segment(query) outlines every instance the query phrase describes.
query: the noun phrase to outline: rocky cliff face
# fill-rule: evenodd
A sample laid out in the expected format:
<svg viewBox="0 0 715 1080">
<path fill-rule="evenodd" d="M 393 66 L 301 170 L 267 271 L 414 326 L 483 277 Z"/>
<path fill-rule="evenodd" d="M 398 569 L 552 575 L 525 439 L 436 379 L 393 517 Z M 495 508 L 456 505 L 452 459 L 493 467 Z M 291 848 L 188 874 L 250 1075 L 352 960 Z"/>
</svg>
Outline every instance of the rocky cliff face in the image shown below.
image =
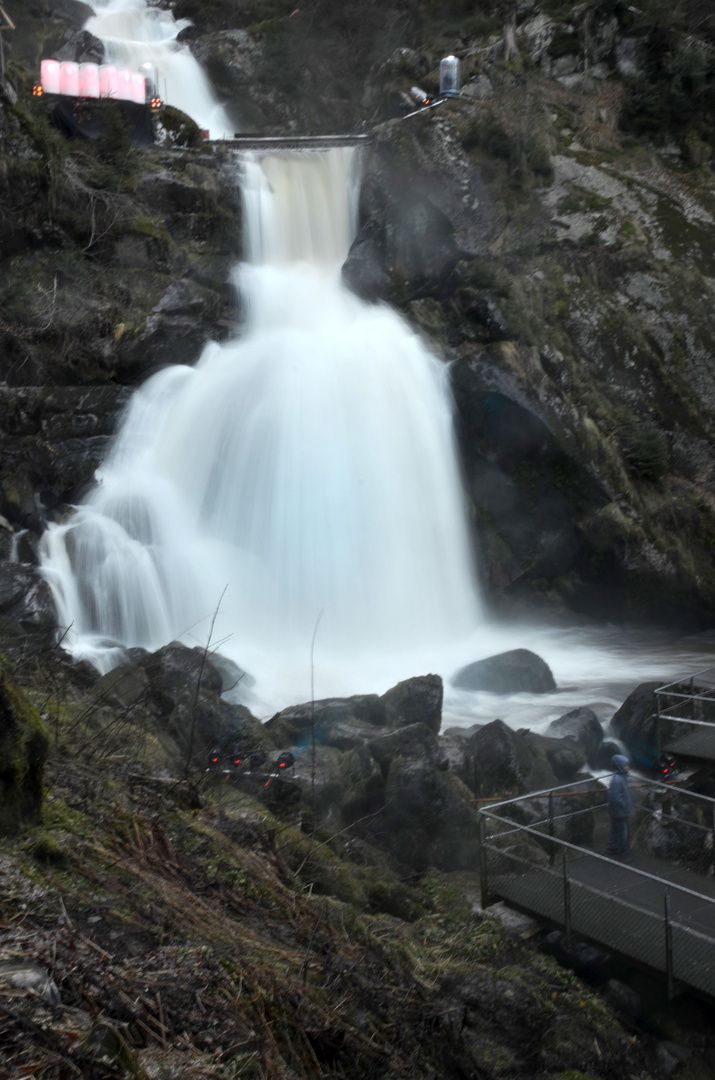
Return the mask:
<svg viewBox="0 0 715 1080">
<path fill-rule="evenodd" d="M 639 13 L 616 2 L 473 5 L 408 4 L 337 11 L 322 0 L 299 7 L 273 0 L 176 1 L 174 13 L 194 20 L 183 36 L 208 69 L 220 94 L 245 131 L 374 130 L 365 158 L 360 230 L 343 272 L 347 283 L 365 298 L 395 303 L 450 364 L 468 498 L 477 538 L 482 575 L 493 601 L 511 605 L 537 601 L 604 617 L 711 620 L 715 609 L 712 539 L 715 529 L 713 258 L 715 195 L 712 170 L 713 18 L 694 1 L 670 15 L 648 2 Z M 17 14 L 15 37 L 6 32 L 6 77 L 0 98 L 0 449 L 3 459 L 0 511 L 13 527 L 39 531 L 46 514 L 60 515 L 93 475 L 130 386 L 160 363 L 195 361 L 205 340 L 235 333 L 241 317 L 228 272 L 240 249 L 241 213 L 230 150 L 197 144 L 191 124 L 167 111 L 162 121 L 163 147 L 133 151 L 119 122 L 97 143 L 63 138 L 29 92 L 40 55 L 65 49 L 78 58 L 96 54 L 97 42 L 79 33 L 87 11 L 82 4 L 38 2 Z M 409 115 L 409 87 L 436 90 L 438 60 L 447 51 L 457 52 L 463 64 L 463 96 L 419 115 Z"/>
</svg>

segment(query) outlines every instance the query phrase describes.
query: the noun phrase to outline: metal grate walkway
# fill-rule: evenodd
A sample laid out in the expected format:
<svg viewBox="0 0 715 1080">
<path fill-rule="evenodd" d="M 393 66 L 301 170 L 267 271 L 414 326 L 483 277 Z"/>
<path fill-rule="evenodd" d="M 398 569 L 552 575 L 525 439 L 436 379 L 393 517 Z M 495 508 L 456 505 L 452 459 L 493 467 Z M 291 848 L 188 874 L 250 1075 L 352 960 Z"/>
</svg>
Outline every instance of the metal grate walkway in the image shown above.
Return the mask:
<svg viewBox="0 0 715 1080">
<path fill-rule="evenodd" d="M 715 888 L 714 867 L 715 801 L 674 786 L 640 779 L 634 785 L 638 804 L 633 821 L 634 852 L 622 858 L 604 855 L 608 825 L 604 788 L 594 782 L 580 782 L 480 809 L 482 842 L 480 855 L 483 906 L 498 898 L 565 928 L 568 940 L 574 933 L 666 977 L 670 996 L 683 987 L 715 1000 Z"/>
</svg>

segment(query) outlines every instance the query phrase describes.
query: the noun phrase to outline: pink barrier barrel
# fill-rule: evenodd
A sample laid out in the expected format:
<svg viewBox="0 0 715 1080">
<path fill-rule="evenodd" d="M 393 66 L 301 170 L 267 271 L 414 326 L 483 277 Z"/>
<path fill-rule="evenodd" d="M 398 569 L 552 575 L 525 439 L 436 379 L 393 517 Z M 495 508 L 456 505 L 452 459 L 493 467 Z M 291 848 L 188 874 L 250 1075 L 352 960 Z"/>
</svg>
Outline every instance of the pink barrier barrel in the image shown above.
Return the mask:
<svg viewBox="0 0 715 1080">
<path fill-rule="evenodd" d="M 60 93 L 64 95 L 77 97 L 79 94 L 79 67 L 76 63 L 69 61 L 61 62 L 60 69 Z"/>
<path fill-rule="evenodd" d="M 119 93 L 119 74 L 116 67 L 111 64 L 100 65 L 99 72 L 99 89 L 100 97 L 110 97 L 117 98 Z"/>
<path fill-rule="evenodd" d="M 45 59 L 41 61 L 41 83 L 44 93 L 49 94 L 60 94 L 60 65 L 59 61 L 52 59 Z"/>
<path fill-rule="evenodd" d="M 79 69 L 79 91 L 81 97 L 90 98 L 98 98 L 100 94 L 99 66 L 93 63 L 82 63 Z"/>
<path fill-rule="evenodd" d="M 129 101 L 133 100 L 132 95 L 132 80 L 133 74 L 129 69 L 119 70 L 119 86 L 117 96 L 120 100 L 125 100 Z"/>
<path fill-rule="evenodd" d="M 136 73 L 132 73 L 132 95 L 131 100 L 136 103 L 142 105 L 146 103 L 146 96 L 145 79 L 143 75 Z"/>
</svg>

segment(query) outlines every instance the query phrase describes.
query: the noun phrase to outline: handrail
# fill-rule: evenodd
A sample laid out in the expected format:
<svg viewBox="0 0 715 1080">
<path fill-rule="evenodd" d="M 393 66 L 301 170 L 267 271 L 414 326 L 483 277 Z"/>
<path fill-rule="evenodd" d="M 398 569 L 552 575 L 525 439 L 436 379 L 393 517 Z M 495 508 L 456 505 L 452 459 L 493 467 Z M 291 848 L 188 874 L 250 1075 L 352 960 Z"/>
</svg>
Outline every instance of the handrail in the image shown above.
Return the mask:
<svg viewBox="0 0 715 1080">
<path fill-rule="evenodd" d="M 691 675 L 684 676 L 677 679 L 656 689 L 653 693 L 657 694 L 662 691 L 666 691 L 673 686 L 681 685 L 686 681 L 691 681 L 697 677 L 711 671 L 715 671 L 715 666 L 709 665 L 708 667 L 699 670 Z"/>
<path fill-rule="evenodd" d="M 665 719 L 673 722 L 698 726 L 711 727 L 715 727 L 715 721 L 706 721 L 687 718 L 679 717 L 664 713 L 658 714 L 659 719 Z"/>
<path fill-rule="evenodd" d="M 644 878 L 654 881 L 711 904 L 715 904 L 715 897 L 708 896 L 640 869 L 632 865 L 609 857 L 574 844 L 561 838 L 548 836 L 549 842 L 564 848 L 618 867 Z M 512 828 L 517 827 L 517 831 L 524 831 L 543 839 L 545 834 L 539 832 L 531 826 L 522 825 L 494 814 L 489 810 L 483 809 L 479 813 Z"/>
<path fill-rule="evenodd" d="M 587 782 L 583 777 L 579 780 L 534 792 L 530 792 L 505 800 L 495 803 L 492 809 L 503 807 L 529 800 L 547 796 L 551 794 L 564 793 L 567 789 L 583 785 Z M 645 778 L 641 783 L 659 788 L 665 791 L 677 793 L 689 798 L 699 799 L 712 804 L 715 808 L 715 798 L 690 791 L 673 784 L 667 784 L 651 778 Z M 602 778 L 592 777 L 591 782 L 603 785 L 604 777 L 611 777 L 614 773 L 606 773 Z M 584 794 L 597 794 L 598 788 L 591 791 L 585 791 Z M 477 812 L 488 812 L 485 807 Z"/>
</svg>

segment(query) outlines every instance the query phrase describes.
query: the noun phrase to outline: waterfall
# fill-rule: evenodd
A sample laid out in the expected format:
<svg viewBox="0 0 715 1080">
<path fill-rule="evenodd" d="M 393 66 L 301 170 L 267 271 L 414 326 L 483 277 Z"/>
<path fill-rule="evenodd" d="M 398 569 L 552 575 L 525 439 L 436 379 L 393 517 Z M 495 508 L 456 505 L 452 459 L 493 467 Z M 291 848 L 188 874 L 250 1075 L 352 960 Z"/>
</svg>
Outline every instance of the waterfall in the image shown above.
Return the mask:
<svg viewBox="0 0 715 1080">
<path fill-rule="evenodd" d="M 173 639 L 204 644 L 210 618 L 221 601 L 214 635 L 221 649 L 263 682 L 266 698 L 305 699 L 306 655 L 319 615 L 322 670 L 333 692 L 374 689 L 373 677 L 388 686 L 402 676 L 433 668 L 434 649 L 469 635 L 481 619 L 452 428 L 452 408 L 446 370 L 399 315 L 385 305 L 367 305 L 341 285 L 340 268 L 355 232 L 358 183 L 356 150 L 343 149 L 243 156 L 241 170 L 248 261 L 236 270 L 248 314 L 244 333 L 227 345 L 209 344 L 195 367 L 173 366 L 154 375 L 134 394 L 111 453 L 98 472 L 96 487 L 65 524 L 50 526 L 44 538 L 42 569 L 52 587 L 69 649 L 105 671 L 123 658 L 126 646 L 154 649 Z"/>
<path fill-rule="evenodd" d="M 191 24 L 189 20 L 176 21 L 171 13 L 154 7 L 148 8 L 144 0 L 107 0 L 92 4 L 95 14 L 85 24 L 83 28 L 104 42 L 105 62 L 138 71 L 144 63 L 152 63 L 158 71 L 160 97 L 192 118 L 201 128 L 209 131 L 212 138 L 231 137 L 234 126 L 223 108 L 218 103 L 207 77 L 188 47 L 176 41 L 178 34 Z"/>
</svg>

